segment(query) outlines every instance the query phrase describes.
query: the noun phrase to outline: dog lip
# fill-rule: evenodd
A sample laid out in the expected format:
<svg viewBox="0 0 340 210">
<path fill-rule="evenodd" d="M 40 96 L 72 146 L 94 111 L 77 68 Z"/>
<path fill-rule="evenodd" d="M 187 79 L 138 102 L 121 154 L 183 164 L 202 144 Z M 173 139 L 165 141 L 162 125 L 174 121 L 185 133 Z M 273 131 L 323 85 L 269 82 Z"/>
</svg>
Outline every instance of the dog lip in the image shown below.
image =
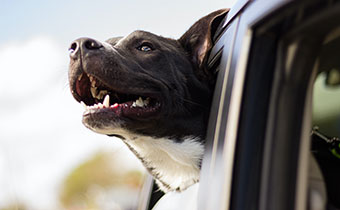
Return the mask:
<svg viewBox="0 0 340 210">
<path fill-rule="evenodd" d="M 85 111 L 83 114 L 83 118 L 94 117 L 98 120 L 98 118 L 103 118 L 103 119 L 108 117 L 113 118 L 121 118 L 123 117 L 137 119 L 147 119 L 147 118 L 156 116 L 159 112 L 161 107 L 161 103 L 157 102 L 152 106 L 140 107 L 136 107 L 132 106 L 133 102 L 130 102 L 132 101 L 120 104 L 115 104 L 108 107 L 106 107 L 102 104 L 98 104 L 91 106 L 87 106 L 85 107 Z"/>
<path fill-rule="evenodd" d="M 157 115 L 161 108 L 161 100 L 160 93 L 153 91 L 143 90 L 136 87 L 128 88 L 123 91 L 120 91 L 121 89 L 109 87 L 96 77 L 91 74 L 83 73 L 75 77 L 73 86 L 74 88 L 73 92 L 76 100 L 80 102 L 84 105 L 85 109 L 83 116 L 84 118 L 97 115 L 95 118 L 97 119 L 101 116 L 118 118 L 123 117 L 138 119 L 151 117 Z"/>
<path fill-rule="evenodd" d="M 93 105 L 103 100 L 105 95 L 111 95 L 111 103 L 114 104 L 115 102 L 119 103 L 137 99 L 139 98 L 137 97 L 150 98 L 154 100 L 160 101 L 161 94 L 155 91 L 147 90 L 146 88 L 142 88 L 130 86 L 129 87 L 123 86 L 118 85 L 118 84 L 113 87 L 107 84 L 94 75 L 83 72 L 83 73 L 75 76 L 74 81 L 72 87 L 72 92 L 74 97 L 78 102 L 83 101 L 87 105 Z"/>
<path fill-rule="evenodd" d="M 87 121 L 107 122 L 109 119 L 114 120 L 123 120 L 132 119 L 140 121 L 158 118 L 162 108 L 161 92 L 152 91 L 145 88 L 141 88 L 132 86 L 129 87 L 117 85 L 111 87 L 105 83 L 96 76 L 81 69 L 80 73 L 72 76 L 73 80 L 71 87 L 71 92 L 76 100 L 84 105 L 85 111 L 83 114 L 83 119 Z M 104 99 L 109 95 L 109 103 Z M 142 103 L 137 103 L 140 98 Z M 149 103 L 143 103 L 148 100 L 151 102 Z M 105 91 L 102 95 L 99 91 Z M 90 91 L 93 89 L 94 93 Z"/>
<path fill-rule="evenodd" d="M 72 89 L 71 91 L 74 97 L 78 102 L 83 101 L 87 104 L 92 104 L 95 102 L 91 95 L 89 87 L 89 78 L 83 74 L 85 74 L 86 73 L 82 73 L 75 77 L 72 87 Z"/>
</svg>

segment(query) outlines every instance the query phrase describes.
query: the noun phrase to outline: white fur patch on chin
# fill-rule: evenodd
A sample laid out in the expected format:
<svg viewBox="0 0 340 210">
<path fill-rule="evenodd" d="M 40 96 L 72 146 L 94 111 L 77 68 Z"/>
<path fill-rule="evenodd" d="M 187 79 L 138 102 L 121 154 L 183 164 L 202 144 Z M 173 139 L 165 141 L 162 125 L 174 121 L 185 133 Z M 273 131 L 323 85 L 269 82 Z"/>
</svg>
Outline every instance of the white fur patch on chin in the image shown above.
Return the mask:
<svg viewBox="0 0 340 210">
<path fill-rule="evenodd" d="M 165 138 L 155 138 L 143 136 L 132 140 L 127 140 L 126 143 L 135 150 L 144 161 L 147 168 L 151 168 L 151 172 L 156 178 L 158 184 L 163 191 L 180 191 L 184 190 L 199 180 L 200 167 L 199 167 L 201 159 L 203 155 L 204 149 L 203 145 L 196 138 L 188 137 L 180 143 L 177 143 L 173 140 Z"/>
<path fill-rule="evenodd" d="M 96 132 L 103 134 L 115 134 L 125 137 L 124 141 L 141 161 L 154 177 L 161 190 L 165 192 L 174 191 L 182 191 L 199 181 L 200 164 L 204 151 L 204 147 L 198 138 L 190 136 L 179 142 L 168 138 L 156 138 L 134 134 L 122 128 L 106 128 L 102 129 L 91 129 Z"/>
</svg>

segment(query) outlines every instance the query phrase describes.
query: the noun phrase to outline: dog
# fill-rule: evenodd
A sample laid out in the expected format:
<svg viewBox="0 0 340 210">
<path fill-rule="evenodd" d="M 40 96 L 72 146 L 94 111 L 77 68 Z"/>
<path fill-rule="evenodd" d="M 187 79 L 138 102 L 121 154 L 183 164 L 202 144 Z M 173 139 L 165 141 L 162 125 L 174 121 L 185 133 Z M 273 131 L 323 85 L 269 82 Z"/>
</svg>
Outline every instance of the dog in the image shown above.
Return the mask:
<svg viewBox="0 0 340 210">
<path fill-rule="evenodd" d="M 182 191 L 199 181 L 200 166 L 203 155 L 206 131 L 216 76 L 207 69 L 207 59 L 212 46 L 212 37 L 214 33 L 214 29 L 227 13 L 229 9 L 223 9 L 211 13 L 196 22 L 177 40 L 163 37 L 145 31 L 137 30 L 127 36 L 111 38 L 104 42 L 89 38 L 81 38 L 74 41 L 71 45 L 70 49 L 69 82 L 72 95 L 76 100 L 84 105 L 85 109 L 82 121 L 85 126 L 94 132 L 120 138 L 141 161 L 154 178 L 160 189 L 165 192 L 174 191 Z"/>
</svg>

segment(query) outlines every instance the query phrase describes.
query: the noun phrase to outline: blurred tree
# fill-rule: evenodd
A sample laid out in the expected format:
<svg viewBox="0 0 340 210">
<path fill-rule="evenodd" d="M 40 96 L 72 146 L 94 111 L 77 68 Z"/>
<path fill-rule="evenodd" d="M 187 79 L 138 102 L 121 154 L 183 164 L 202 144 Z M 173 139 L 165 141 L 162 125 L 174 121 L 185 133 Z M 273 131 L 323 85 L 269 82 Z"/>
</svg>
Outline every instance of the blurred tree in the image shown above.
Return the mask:
<svg viewBox="0 0 340 210">
<path fill-rule="evenodd" d="M 25 205 L 19 202 L 11 204 L 10 204 L 6 206 L 2 207 L 0 207 L 0 210 L 25 210 L 27 209 Z"/>
<path fill-rule="evenodd" d="M 140 170 L 121 170 L 123 162 L 113 158 L 113 157 L 117 158 L 118 157 L 109 152 L 98 152 L 89 160 L 81 164 L 76 168 L 67 176 L 62 185 L 59 198 L 60 202 L 65 208 L 74 210 L 79 209 L 101 209 L 100 207 L 103 203 L 98 204 L 98 199 L 102 201 L 101 197 L 116 188 L 122 189 L 123 188 L 131 188 L 136 192 L 142 186 L 143 174 Z"/>
</svg>

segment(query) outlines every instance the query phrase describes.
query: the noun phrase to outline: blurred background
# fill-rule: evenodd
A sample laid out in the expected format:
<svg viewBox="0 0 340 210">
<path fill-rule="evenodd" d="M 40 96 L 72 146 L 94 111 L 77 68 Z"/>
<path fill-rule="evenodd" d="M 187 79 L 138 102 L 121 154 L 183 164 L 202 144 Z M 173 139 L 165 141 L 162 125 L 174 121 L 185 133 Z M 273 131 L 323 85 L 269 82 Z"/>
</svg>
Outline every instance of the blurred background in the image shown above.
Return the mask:
<svg viewBox="0 0 340 210">
<path fill-rule="evenodd" d="M 126 35 L 136 29 L 142 29 L 167 37 L 178 38 L 199 18 L 215 10 L 232 6 L 236 0 L 194 0 L 184 1 L 176 0 L 168 1 L 150 0 L 146 1 L 100 0 L 96 1 L 70 0 L 47 1 L 39 0 L 24 1 L 14 0 L 0 0 L 0 70 L 1 74 L 0 89 L 0 210 L 12 210 L 97 209 L 124 210 L 135 209 L 138 200 L 139 190 L 146 174 L 139 162 L 119 139 L 96 134 L 85 128 L 81 122 L 83 107 L 74 100 L 70 93 L 67 80 L 68 62 L 68 47 L 74 39 L 86 36 L 103 41 L 110 37 Z"/>
</svg>

